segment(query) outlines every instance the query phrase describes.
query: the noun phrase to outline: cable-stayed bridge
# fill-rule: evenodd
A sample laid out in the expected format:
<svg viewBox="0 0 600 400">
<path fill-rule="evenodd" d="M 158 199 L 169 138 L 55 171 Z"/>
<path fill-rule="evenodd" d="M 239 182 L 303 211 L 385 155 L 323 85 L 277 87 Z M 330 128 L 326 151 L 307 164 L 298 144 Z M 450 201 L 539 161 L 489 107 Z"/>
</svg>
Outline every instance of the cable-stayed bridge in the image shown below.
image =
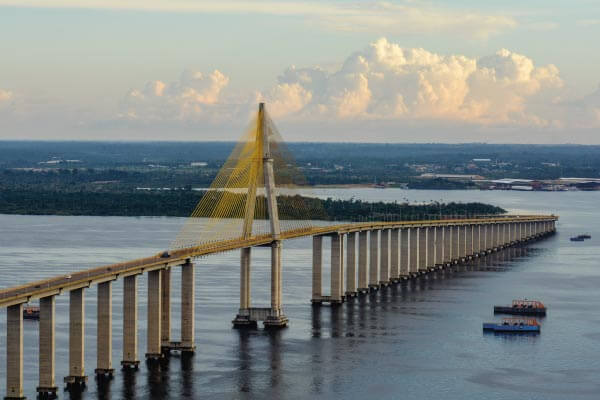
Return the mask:
<svg viewBox="0 0 600 400">
<path fill-rule="evenodd" d="M 23 307 L 30 301 L 39 299 L 39 384 L 36 390 L 43 396 L 54 396 L 58 390 L 55 375 L 55 297 L 69 293 L 69 375 L 63 379 L 67 387 L 84 386 L 88 380 L 85 365 L 85 292 L 90 286 L 97 285 L 97 362 L 93 373 L 110 378 L 114 372 L 112 356 L 112 281 L 124 279 L 123 310 L 122 348 L 121 368 L 138 368 L 138 277 L 147 276 L 146 359 L 153 360 L 163 357 L 171 351 L 191 352 L 195 351 L 195 258 L 240 249 L 240 306 L 232 322 L 235 327 L 255 327 L 259 321 L 269 328 L 284 328 L 288 323 L 283 307 L 281 251 L 285 240 L 312 236 L 313 248 L 311 302 L 317 306 L 323 303 L 338 304 L 367 292 L 497 251 L 506 247 L 554 234 L 557 217 L 550 215 L 517 215 L 482 218 L 448 219 L 420 221 L 375 221 L 359 223 L 326 223 L 319 220 L 324 214 L 320 201 L 298 194 L 307 184 L 262 103 L 256 116 L 168 250 L 148 257 L 76 272 L 66 275 L 0 290 L 0 306 L 7 308 L 6 399 L 23 399 Z M 271 248 L 271 307 L 251 307 L 250 277 L 252 248 L 261 246 Z M 171 273 L 175 271 L 181 272 L 181 336 L 178 341 L 171 337 Z M 330 288 L 325 295 L 322 285 L 324 237 L 331 241 Z"/>
</svg>

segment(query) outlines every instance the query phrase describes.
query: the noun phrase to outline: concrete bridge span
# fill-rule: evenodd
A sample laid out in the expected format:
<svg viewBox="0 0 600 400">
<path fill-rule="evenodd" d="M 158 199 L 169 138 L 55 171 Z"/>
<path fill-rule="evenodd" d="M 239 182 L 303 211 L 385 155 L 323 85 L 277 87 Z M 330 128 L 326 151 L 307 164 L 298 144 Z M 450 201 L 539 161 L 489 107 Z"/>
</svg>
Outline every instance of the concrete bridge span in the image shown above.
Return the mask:
<svg viewBox="0 0 600 400">
<path fill-rule="evenodd" d="M 288 321 L 283 309 L 281 252 L 284 241 L 301 237 L 312 237 L 313 250 L 311 302 L 316 306 L 326 303 L 336 305 L 367 292 L 478 257 L 484 256 L 499 249 L 542 238 L 555 232 L 557 216 L 516 216 L 490 218 L 341 224 L 282 232 L 275 238 L 271 235 L 254 236 L 181 249 L 148 257 L 77 272 L 16 287 L 0 290 L 0 307 L 7 307 L 6 399 L 23 399 L 23 306 L 35 299 L 39 299 L 40 309 L 39 338 L 39 385 L 37 389 L 41 396 L 54 396 L 58 390 L 55 375 L 55 296 L 69 294 L 69 375 L 63 379 L 66 386 L 85 386 L 88 378 L 84 362 L 86 332 L 84 310 L 86 289 L 97 284 L 97 363 L 93 372 L 100 377 L 111 377 L 115 371 L 112 359 L 112 281 L 124 279 L 124 292 L 120 304 L 123 310 L 122 346 L 121 367 L 138 369 L 140 359 L 137 343 L 139 316 L 137 310 L 138 295 L 137 276 L 145 273 L 148 279 L 147 302 L 147 346 L 144 358 L 155 361 L 172 351 L 195 352 L 194 258 L 229 251 L 240 250 L 240 307 L 233 321 L 234 327 L 255 327 L 261 320 L 266 328 L 287 327 Z M 266 308 L 252 307 L 250 293 L 251 248 L 261 246 L 271 248 L 271 306 Z M 171 274 L 176 268 L 181 271 L 181 337 L 176 342 L 171 336 Z M 324 240 L 331 240 L 330 288 L 326 294 L 322 286 Z"/>
</svg>

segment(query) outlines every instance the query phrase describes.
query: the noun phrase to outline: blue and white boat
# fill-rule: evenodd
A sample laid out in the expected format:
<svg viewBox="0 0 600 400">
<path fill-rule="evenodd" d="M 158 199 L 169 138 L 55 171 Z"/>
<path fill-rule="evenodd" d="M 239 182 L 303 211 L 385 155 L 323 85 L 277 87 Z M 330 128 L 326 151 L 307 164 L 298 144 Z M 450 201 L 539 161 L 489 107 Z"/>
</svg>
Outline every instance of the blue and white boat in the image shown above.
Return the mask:
<svg viewBox="0 0 600 400">
<path fill-rule="evenodd" d="M 533 318 L 505 318 L 499 323 L 494 322 L 490 323 L 483 323 L 483 331 L 503 332 L 510 333 L 540 333 L 540 326 L 537 321 Z"/>
</svg>

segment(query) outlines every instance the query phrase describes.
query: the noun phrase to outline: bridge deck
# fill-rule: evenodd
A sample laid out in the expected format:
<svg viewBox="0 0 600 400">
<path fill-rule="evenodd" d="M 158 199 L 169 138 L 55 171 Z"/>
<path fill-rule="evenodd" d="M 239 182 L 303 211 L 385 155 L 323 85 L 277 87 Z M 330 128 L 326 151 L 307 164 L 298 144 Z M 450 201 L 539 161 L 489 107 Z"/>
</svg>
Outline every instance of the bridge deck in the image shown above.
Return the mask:
<svg viewBox="0 0 600 400">
<path fill-rule="evenodd" d="M 242 248 L 264 245 L 273 242 L 273 237 L 269 235 L 265 235 L 244 239 L 239 239 L 223 241 L 172 251 L 169 258 L 162 258 L 159 254 L 149 257 L 99 267 L 13 287 L 0 290 L 0 307 L 27 302 L 31 300 L 98 283 L 117 279 L 125 276 L 143 273 L 150 270 L 183 264 L 189 259 L 206 255 L 224 252 Z M 440 226 L 463 224 L 481 224 L 538 221 L 554 221 L 559 218 L 553 215 L 539 216 L 502 216 L 494 218 L 434 220 L 420 221 L 349 223 L 281 232 L 280 240 L 292 239 L 307 236 L 324 235 L 336 233 L 344 233 L 377 229 L 409 227 Z"/>
</svg>

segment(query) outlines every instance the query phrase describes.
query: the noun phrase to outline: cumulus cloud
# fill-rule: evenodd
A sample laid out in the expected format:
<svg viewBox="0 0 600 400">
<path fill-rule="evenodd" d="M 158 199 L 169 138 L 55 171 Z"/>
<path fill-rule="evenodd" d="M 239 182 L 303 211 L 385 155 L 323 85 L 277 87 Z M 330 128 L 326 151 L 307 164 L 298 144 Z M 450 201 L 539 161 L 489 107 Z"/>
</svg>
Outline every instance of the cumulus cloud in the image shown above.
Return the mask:
<svg viewBox="0 0 600 400">
<path fill-rule="evenodd" d="M 0 89 L 0 103 L 5 102 L 11 99 L 13 94 L 12 93 L 11 91 Z"/>
<path fill-rule="evenodd" d="M 528 111 L 528 100 L 545 91 L 559 88 L 564 84 L 555 65 L 538 66 L 528 57 L 503 49 L 494 54 L 477 59 L 459 55 L 441 55 L 419 48 L 403 48 L 383 38 L 347 58 L 337 71 L 329 73 L 317 67 L 309 68 L 290 68 L 281 75 L 277 87 L 294 88 L 293 92 L 280 90 L 268 92 L 265 97 L 277 104 L 277 114 L 281 116 L 299 116 L 303 118 L 334 115 L 342 119 L 432 119 L 455 120 L 487 124 L 510 123 L 543 125 L 548 122 L 542 117 Z M 302 93 L 302 102 L 298 101 L 298 93 Z M 287 92 L 291 98 L 285 99 Z"/>
<path fill-rule="evenodd" d="M 177 82 L 168 83 L 158 80 L 147 82 L 143 89 L 133 89 L 128 92 L 121 105 L 120 117 L 135 120 L 150 121 L 157 120 L 194 120 L 209 116 L 211 108 L 219 102 L 222 90 L 229 84 L 229 78 L 216 69 L 211 74 L 203 74 L 202 72 L 185 70 Z"/>
</svg>

